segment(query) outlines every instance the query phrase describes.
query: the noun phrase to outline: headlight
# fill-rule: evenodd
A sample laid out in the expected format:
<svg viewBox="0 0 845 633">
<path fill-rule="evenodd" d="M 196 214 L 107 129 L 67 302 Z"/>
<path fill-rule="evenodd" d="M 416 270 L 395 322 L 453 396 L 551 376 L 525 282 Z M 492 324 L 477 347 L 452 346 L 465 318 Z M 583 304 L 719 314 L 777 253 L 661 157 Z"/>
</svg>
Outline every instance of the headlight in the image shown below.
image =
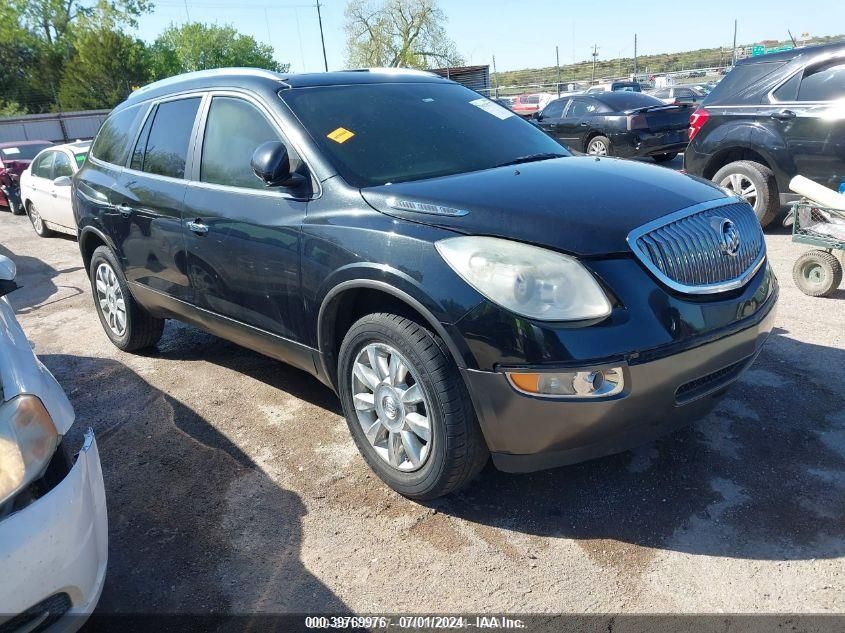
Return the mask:
<svg viewBox="0 0 845 633">
<path fill-rule="evenodd" d="M 497 238 L 468 236 L 445 239 L 436 243 L 438 251 L 448 264 L 468 283 L 493 302 L 519 315 L 545 321 L 571 321 L 606 317 L 611 311 L 611 306 L 605 294 L 593 276 L 574 258 L 541 248 Z"/>
<path fill-rule="evenodd" d="M 40 476 L 50 461 L 58 445 L 58 435 L 49 414 L 37 397 L 30 395 L 20 395 L 0 405 L 0 504 L 6 501 L 13 495 Z"/>
</svg>

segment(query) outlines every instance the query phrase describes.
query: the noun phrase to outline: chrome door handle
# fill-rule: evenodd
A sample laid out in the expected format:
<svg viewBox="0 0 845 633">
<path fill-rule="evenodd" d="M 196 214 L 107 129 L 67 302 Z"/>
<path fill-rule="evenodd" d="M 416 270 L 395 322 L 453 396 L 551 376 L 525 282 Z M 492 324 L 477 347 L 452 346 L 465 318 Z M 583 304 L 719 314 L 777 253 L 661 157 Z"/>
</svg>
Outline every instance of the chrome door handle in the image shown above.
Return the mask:
<svg viewBox="0 0 845 633">
<path fill-rule="evenodd" d="M 196 221 L 187 221 L 186 225 L 189 230 L 198 235 L 205 235 L 208 231 L 208 226 L 202 223 L 198 218 Z"/>
<path fill-rule="evenodd" d="M 791 110 L 782 110 L 782 111 L 771 114 L 771 118 L 779 120 L 787 120 L 795 118 L 797 116 L 795 112 Z"/>
<path fill-rule="evenodd" d="M 134 210 L 129 206 L 124 203 L 121 204 L 117 205 L 117 209 L 123 217 L 128 218 Z"/>
</svg>

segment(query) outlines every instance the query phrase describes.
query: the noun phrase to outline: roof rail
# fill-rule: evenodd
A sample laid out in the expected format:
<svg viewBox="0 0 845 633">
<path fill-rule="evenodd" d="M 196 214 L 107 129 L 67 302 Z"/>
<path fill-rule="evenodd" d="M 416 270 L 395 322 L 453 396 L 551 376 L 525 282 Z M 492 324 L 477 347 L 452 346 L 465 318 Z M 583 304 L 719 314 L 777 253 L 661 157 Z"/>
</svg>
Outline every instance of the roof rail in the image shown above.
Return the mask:
<svg viewBox="0 0 845 633">
<path fill-rule="evenodd" d="M 372 68 L 349 69 L 345 72 L 365 72 L 398 75 L 410 75 L 423 76 L 440 77 L 434 73 L 427 71 L 401 67 L 370 67 Z"/>
<path fill-rule="evenodd" d="M 222 75 L 239 76 L 250 76 L 271 79 L 281 82 L 281 77 L 278 73 L 264 69 L 248 67 L 226 67 L 222 68 L 204 70 L 185 73 L 153 82 L 137 89 L 130 94 L 130 98 L 134 95 L 142 94 L 148 91 L 178 83 L 186 80 L 208 78 Z"/>
</svg>

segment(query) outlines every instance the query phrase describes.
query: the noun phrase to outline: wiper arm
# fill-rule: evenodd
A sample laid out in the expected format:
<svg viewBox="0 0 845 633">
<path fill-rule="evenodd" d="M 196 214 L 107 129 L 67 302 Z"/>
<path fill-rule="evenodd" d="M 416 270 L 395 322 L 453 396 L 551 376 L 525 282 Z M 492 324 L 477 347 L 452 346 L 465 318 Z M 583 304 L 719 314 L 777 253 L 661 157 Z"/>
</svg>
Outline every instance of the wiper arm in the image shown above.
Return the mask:
<svg viewBox="0 0 845 633">
<path fill-rule="evenodd" d="M 566 157 L 569 155 L 558 153 L 547 152 L 545 153 L 539 153 L 526 155 L 517 157 L 509 161 L 498 164 L 494 167 L 501 167 L 546 160 L 557 158 Z"/>
</svg>

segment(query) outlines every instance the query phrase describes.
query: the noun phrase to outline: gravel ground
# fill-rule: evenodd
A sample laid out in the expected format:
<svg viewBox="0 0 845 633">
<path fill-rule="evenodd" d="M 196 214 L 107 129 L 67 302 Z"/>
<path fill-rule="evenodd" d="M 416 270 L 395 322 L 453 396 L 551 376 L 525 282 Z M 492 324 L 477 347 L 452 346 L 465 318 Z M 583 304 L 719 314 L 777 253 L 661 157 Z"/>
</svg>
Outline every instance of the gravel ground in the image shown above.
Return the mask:
<svg viewBox="0 0 845 633">
<path fill-rule="evenodd" d="M 26 218 L 0 212 L 0 252 L 15 259 L 23 288 L 9 296 L 38 354 L 66 390 L 77 412 L 77 434 L 90 425 L 97 435 L 106 482 L 110 525 L 109 570 L 99 612 L 405 611 L 624 612 L 842 612 L 845 608 L 845 325 L 845 289 L 829 299 L 806 298 L 792 285 L 791 266 L 800 250 L 782 228 L 767 232 L 770 257 L 782 285 L 776 328 L 760 358 L 711 416 L 673 435 L 629 453 L 533 475 L 505 475 L 490 468 L 465 492 L 426 506 L 406 500 L 382 486 L 355 451 L 334 394 L 303 373 L 192 328 L 170 321 L 158 349 L 142 356 L 118 352 L 101 331 L 75 241 L 65 238 L 38 239 Z"/>
</svg>

